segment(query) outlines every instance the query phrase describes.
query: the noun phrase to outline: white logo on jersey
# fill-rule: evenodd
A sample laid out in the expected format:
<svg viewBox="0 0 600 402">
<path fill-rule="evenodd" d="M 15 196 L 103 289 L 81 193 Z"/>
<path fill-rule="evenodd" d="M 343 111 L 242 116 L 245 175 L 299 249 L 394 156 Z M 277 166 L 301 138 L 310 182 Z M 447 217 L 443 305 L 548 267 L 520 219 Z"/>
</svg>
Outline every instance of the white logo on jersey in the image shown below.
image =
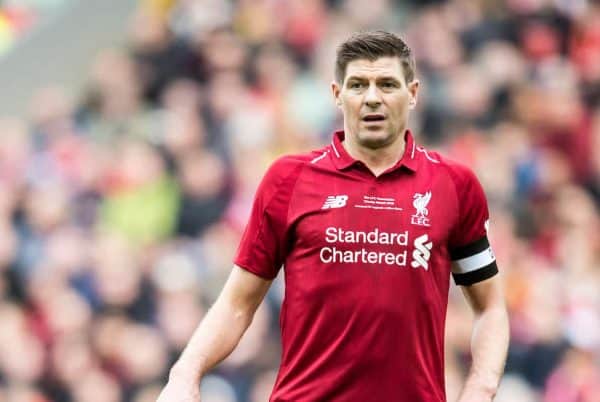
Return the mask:
<svg viewBox="0 0 600 402">
<path fill-rule="evenodd" d="M 438 164 L 440 161 L 435 159 L 430 155 L 428 154 L 427 150 L 422 147 L 417 147 L 417 151 L 418 151 L 424 154 L 425 156 L 430 162 Z"/>
<path fill-rule="evenodd" d="M 429 191 L 423 194 L 419 193 L 415 193 L 413 197 L 413 205 L 416 209 L 416 213 L 411 217 L 411 223 L 415 225 L 424 226 L 430 226 L 428 217 L 427 219 L 428 211 L 427 206 L 431 199 L 432 193 Z"/>
<path fill-rule="evenodd" d="M 322 209 L 339 208 L 344 207 L 349 197 L 346 195 L 338 195 L 336 196 L 328 196 L 325 202 L 322 207 Z"/>
<path fill-rule="evenodd" d="M 428 236 L 429 235 L 425 234 L 415 239 L 414 244 L 415 248 L 412 255 L 413 259 L 410 265 L 414 268 L 421 266 L 426 270 L 428 270 L 428 261 L 431 255 L 432 243 L 431 241 L 427 242 L 428 240 Z"/>
</svg>

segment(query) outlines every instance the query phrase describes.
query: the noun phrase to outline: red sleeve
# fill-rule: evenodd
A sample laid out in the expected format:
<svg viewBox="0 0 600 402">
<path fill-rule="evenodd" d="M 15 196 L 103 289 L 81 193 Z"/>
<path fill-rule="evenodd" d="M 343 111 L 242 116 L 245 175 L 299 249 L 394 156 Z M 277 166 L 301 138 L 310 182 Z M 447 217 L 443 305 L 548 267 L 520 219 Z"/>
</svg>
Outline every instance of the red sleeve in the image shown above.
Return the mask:
<svg viewBox="0 0 600 402">
<path fill-rule="evenodd" d="M 489 213 L 487 203 L 483 189 L 476 177 L 471 170 L 458 165 L 451 170 L 456 190 L 458 202 L 458 220 L 450 235 L 449 250 L 452 262 L 452 275 L 457 285 L 469 286 L 489 278 L 497 274 L 498 270 L 495 258 L 487 237 L 487 228 L 489 220 Z"/>
<path fill-rule="evenodd" d="M 463 247 L 483 238 L 487 235 L 486 225 L 489 218 L 489 212 L 486 198 L 482 187 L 475 175 L 470 169 L 462 166 L 456 166 L 453 170 L 452 176 L 454 181 L 458 199 L 459 216 L 458 221 L 452 232 L 450 239 L 450 250 Z"/>
<path fill-rule="evenodd" d="M 276 277 L 287 255 L 289 239 L 287 220 L 289 205 L 294 186 L 303 165 L 299 161 L 287 157 L 283 157 L 272 164 L 264 176 L 256 192 L 250 218 L 241 239 L 234 262 L 238 266 L 266 279 L 272 279 Z"/>
</svg>

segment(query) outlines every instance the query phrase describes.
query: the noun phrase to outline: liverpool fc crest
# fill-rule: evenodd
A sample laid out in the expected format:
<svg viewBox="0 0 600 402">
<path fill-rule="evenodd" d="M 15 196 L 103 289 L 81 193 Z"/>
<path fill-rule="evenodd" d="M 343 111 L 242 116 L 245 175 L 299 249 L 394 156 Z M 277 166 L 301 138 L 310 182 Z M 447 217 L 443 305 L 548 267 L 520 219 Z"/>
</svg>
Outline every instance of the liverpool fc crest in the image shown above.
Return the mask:
<svg viewBox="0 0 600 402">
<path fill-rule="evenodd" d="M 427 218 L 428 212 L 427 206 L 430 201 L 432 196 L 431 191 L 429 191 L 423 194 L 419 193 L 415 193 L 413 197 L 413 205 L 416 210 L 415 214 L 411 216 L 411 223 L 415 225 L 424 226 L 430 226 L 429 222 L 429 218 Z"/>
</svg>

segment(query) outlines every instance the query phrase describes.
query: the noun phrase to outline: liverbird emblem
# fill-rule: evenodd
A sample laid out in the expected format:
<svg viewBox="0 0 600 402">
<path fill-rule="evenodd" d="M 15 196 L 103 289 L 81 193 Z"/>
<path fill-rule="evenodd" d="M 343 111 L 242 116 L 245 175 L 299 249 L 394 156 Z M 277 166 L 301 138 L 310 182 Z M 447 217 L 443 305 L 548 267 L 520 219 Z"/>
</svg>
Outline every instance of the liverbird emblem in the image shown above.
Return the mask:
<svg viewBox="0 0 600 402">
<path fill-rule="evenodd" d="M 430 201 L 432 196 L 431 191 L 429 191 L 423 194 L 419 193 L 415 193 L 413 197 L 413 205 L 416 210 L 415 214 L 411 218 L 411 223 L 416 225 L 425 226 L 430 226 L 427 216 L 429 212 L 427 206 Z"/>
</svg>

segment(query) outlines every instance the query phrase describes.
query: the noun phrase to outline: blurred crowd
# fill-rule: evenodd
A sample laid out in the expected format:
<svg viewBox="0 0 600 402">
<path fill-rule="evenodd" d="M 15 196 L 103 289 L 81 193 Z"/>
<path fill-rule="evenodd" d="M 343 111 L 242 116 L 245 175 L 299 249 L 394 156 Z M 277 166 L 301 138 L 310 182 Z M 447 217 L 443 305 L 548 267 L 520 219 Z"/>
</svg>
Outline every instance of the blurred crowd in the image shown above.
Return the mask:
<svg viewBox="0 0 600 402">
<path fill-rule="evenodd" d="M 402 34 L 415 53 L 422 92 L 410 124 L 419 142 L 472 166 L 483 184 L 492 210 L 490 237 L 505 278 L 512 336 L 506 372 L 497 402 L 600 402 L 600 95 L 600 2 L 589 0 L 455 0 L 439 1 L 345 0 L 145 0 L 132 17 L 126 47 L 99 50 L 84 92 L 74 97 L 55 85 L 40 89 L 32 99 L 26 119 L 0 116 L 0 400 L 12 402 L 154 402 L 172 364 L 225 281 L 261 175 L 278 154 L 309 150 L 327 142 L 342 122 L 329 92 L 337 44 L 359 29 L 385 29 Z M 280 352 L 278 322 L 283 283 L 277 279 L 236 352 L 202 381 L 203 402 L 265 402 L 274 382 Z M 469 366 L 469 345 L 472 316 L 458 288 L 452 286 L 447 321 L 447 399 L 454 402 Z"/>
</svg>

